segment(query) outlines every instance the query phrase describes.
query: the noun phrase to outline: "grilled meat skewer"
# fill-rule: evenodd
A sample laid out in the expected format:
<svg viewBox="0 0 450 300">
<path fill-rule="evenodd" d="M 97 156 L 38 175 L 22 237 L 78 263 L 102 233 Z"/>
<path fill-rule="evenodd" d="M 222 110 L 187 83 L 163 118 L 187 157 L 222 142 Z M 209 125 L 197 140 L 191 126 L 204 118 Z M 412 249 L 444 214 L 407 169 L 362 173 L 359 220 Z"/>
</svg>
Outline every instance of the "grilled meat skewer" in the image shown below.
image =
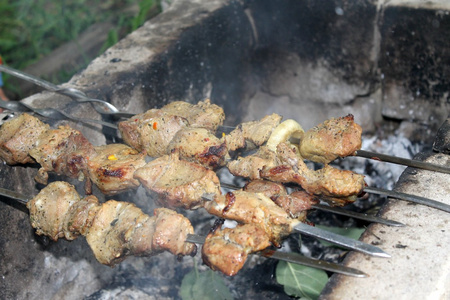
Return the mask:
<svg viewBox="0 0 450 300">
<path fill-rule="evenodd" d="M 308 258 L 296 253 L 289 253 L 265 249 L 264 251 L 256 253 L 266 257 L 281 260 L 325 270 L 350 276 L 361 277 L 367 277 L 368 275 L 356 269 L 343 266 L 325 261 L 312 259 Z M 0 195 L 1 195 L 14 200 L 21 204 L 26 206 L 31 200 L 28 198 L 18 193 L 6 189 L 0 188 Z M 85 215 L 91 211 L 90 209 L 97 205 L 97 201 L 91 196 L 79 201 L 84 201 L 84 208 L 76 211 Z M 203 244 L 206 237 L 193 234 L 187 234 L 186 242 L 191 243 Z M 76 238 L 78 235 L 74 232 L 66 231 L 70 239 Z M 80 223 L 77 224 L 72 224 L 72 230 L 76 228 L 80 231 L 82 227 Z M 62 197 L 66 197 L 71 194 L 75 199 L 78 197 L 69 190 L 67 194 Z M 77 220 L 83 220 L 82 216 L 77 216 Z M 67 187 L 66 183 L 62 183 L 63 188 Z M 71 217 L 75 217 L 73 213 Z"/>
<path fill-rule="evenodd" d="M 60 88 L 46 81 L 12 68 L 10 67 L 0 65 L 0 70 L 12 75 L 40 86 L 47 90 L 65 95 L 75 99 L 80 99 L 85 102 L 90 101 L 102 102 L 101 104 L 108 107 L 106 109 L 100 105 L 93 105 L 99 114 L 112 115 L 119 117 L 129 118 L 137 115 L 133 113 L 122 112 L 111 104 L 105 101 L 96 99 L 90 99 L 81 91 L 71 88 L 68 89 Z M 379 161 L 384 161 L 401 165 L 439 172 L 446 173 L 450 173 L 450 168 L 448 167 L 425 162 L 418 161 L 413 159 L 407 159 L 379 153 L 358 149 L 353 155 L 365 158 L 372 159 Z M 0 99 L 0 105 L 4 104 L 2 107 L 6 109 L 11 109 L 17 111 L 30 111 L 30 108 L 23 107 L 19 110 L 16 110 L 6 102 Z M 218 125 L 218 129 L 220 127 L 223 132 L 229 132 L 231 127 Z M 177 110 L 184 112 L 180 108 L 184 106 L 182 105 L 177 106 Z M 111 128 L 116 128 L 114 124 L 109 124 Z M 232 126 L 231 129 L 235 129 Z"/>
<path fill-rule="evenodd" d="M 85 236 L 97 260 L 101 263 L 112 267 L 130 255 L 139 256 L 151 256 L 167 250 L 176 256 L 195 255 L 196 247 L 191 243 L 185 242 L 188 234 L 193 234 L 193 229 L 188 219 L 167 208 L 160 208 L 155 210 L 154 216 L 149 216 L 145 214 L 138 208 L 134 204 L 112 200 L 100 204 L 95 196 L 91 196 L 81 199 L 73 186 L 64 182 L 52 182 L 36 196 L 25 204 L 29 210 L 31 223 L 37 234 L 47 236 L 56 242 L 60 237 L 71 241 L 81 235 Z"/>
</svg>

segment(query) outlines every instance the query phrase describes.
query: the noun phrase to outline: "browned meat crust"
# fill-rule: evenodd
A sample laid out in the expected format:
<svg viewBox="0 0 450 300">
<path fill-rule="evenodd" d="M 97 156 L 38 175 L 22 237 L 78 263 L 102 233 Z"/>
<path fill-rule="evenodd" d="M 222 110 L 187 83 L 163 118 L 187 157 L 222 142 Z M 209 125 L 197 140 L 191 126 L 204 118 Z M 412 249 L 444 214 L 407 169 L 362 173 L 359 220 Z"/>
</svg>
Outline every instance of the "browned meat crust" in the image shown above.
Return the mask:
<svg viewBox="0 0 450 300">
<path fill-rule="evenodd" d="M 356 200 L 357 196 L 361 194 L 365 186 L 364 176 L 347 170 L 342 170 L 326 165 L 321 169 L 317 170 L 312 170 L 308 168 L 301 158 L 295 153 L 296 149 L 291 149 L 286 143 L 280 143 L 277 150 L 280 158 L 284 164 L 271 168 L 264 169 L 261 173 L 261 177 L 267 179 L 278 182 L 287 183 L 297 183 L 306 191 L 311 194 L 319 196 L 323 199 L 327 200 L 336 205 L 342 205 Z"/>
<path fill-rule="evenodd" d="M 82 135 L 80 131 L 73 129 L 67 126 L 61 126 L 57 129 L 50 129 L 43 133 L 36 142 L 34 148 L 30 149 L 29 153 L 41 166 L 35 181 L 43 184 L 47 184 L 48 176 L 48 172 L 54 172 L 60 175 L 65 175 L 70 177 L 77 178 L 81 175 L 82 171 L 85 167 L 85 161 L 84 157 L 91 155 L 94 151 L 92 144 Z M 75 154 L 76 150 L 79 154 Z"/>
<path fill-rule="evenodd" d="M 226 275 L 231 276 L 236 275 L 239 270 L 243 267 L 249 254 L 255 252 L 260 251 L 270 246 L 270 241 L 265 231 L 255 224 L 240 224 L 233 228 L 218 229 L 207 235 L 205 242 L 202 248 L 202 256 L 203 260 L 211 269 L 220 271 Z"/>
<path fill-rule="evenodd" d="M 263 145 L 269 138 L 273 130 L 280 124 L 282 117 L 276 114 L 272 114 L 262 118 L 261 120 L 255 121 L 245 122 L 239 125 L 229 134 L 225 136 L 225 138 L 229 151 L 234 151 L 240 148 L 245 148 L 249 149 Z"/>
<path fill-rule="evenodd" d="M 185 241 L 188 234 L 193 234 L 193 228 L 188 219 L 177 213 L 168 209 L 162 208 L 155 210 L 155 215 L 151 217 L 145 214 L 133 204 L 129 203 L 110 200 L 103 204 L 99 204 L 96 197 L 90 196 L 81 200 L 72 185 L 64 182 L 52 182 L 35 197 L 27 203 L 32 225 L 36 230 L 37 234 L 49 236 L 53 240 L 64 237 L 71 240 L 80 235 L 85 235 L 88 243 L 98 261 L 103 264 L 113 266 L 131 255 L 142 256 L 151 256 L 163 251 L 168 251 L 177 256 L 196 254 L 196 245 Z"/>
<path fill-rule="evenodd" d="M 38 119 L 28 114 L 24 113 L 15 118 L 12 119 L 2 125 L 0 129 L 0 156 L 8 165 L 23 164 L 34 162 L 34 159 L 29 155 L 29 151 L 35 147 L 35 144 L 41 134 L 49 129 L 49 125 L 42 122 Z"/>
<path fill-rule="evenodd" d="M 201 207 L 203 203 L 202 195 L 207 194 L 220 194 L 220 182 L 215 172 L 197 164 L 179 159 L 177 152 L 170 155 L 165 155 L 150 162 L 143 167 L 137 170 L 134 175 L 145 188 L 150 192 L 156 193 L 156 199 L 162 205 L 168 207 L 182 207 L 188 209 L 195 209 Z"/>
<path fill-rule="evenodd" d="M 201 101 L 194 105 L 183 101 L 178 101 L 172 102 L 168 104 L 161 108 L 161 110 L 167 113 L 185 118 L 188 122 L 190 127 L 199 128 L 204 128 L 214 132 L 216 131 L 218 126 L 222 125 L 225 118 L 224 112 L 222 108 L 214 104 L 211 104 L 209 99 L 204 100 L 206 101 Z"/>
<path fill-rule="evenodd" d="M 87 169 L 90 180 L 106 195 L 113 195 L 129 189 L 137 188 L 139 186 L 139 182 L 134 176 L 135 171 L 146 164 L 145 159 L 145 154 L 141 153 L 130 147 L 122 144 L 110 144 L 107 145 L 95 147 L 95 153 L 92 154 L 87 161 Z"/>
<path fill-rule="evenodd" d="M 225 165 L 225 159 L 228 155 L 227 147 L 225 142 L 220 140 L 208 130 L 204 128 L 185 128 L 178 131 L 168 146 L 167 153 L 171 153 L 175 150 L 179 152 L 180 158 L 191 162 L 195 162 L 209 168 L 216 168 Z"/>
<path fill-rule="evenodd" d="M 361 139 L 362 129 L 356 122 L 355 124 L 353 115 L 349 114 L 347 116 L 335 119 L 330 119 L 307 131 L 300 142 L 300 153 L 303 158 L 313 161 L 326 164 L 334 160 L 339 157 L 343 157 L 356 154 L 354 153 L 361 148 Z"/>
<path fill-rule="evenodd" d="M 268 235 L 271 242 L 277 245 L 280 243 L 281 239 L 290 234 L 294 225 L 300 220 L 294 220 L 281 208 L 275 204 L 272 200 L 261 193 L 252 193 L 239 190 L 234 192 L 230 192 L 225 195 L 216 195 L 213 201 L 205 203 L 204 207 L 209 213 L 222 218 L 234 220 L 240 223 L 251 224 L 255 224 L 262 228 Z"/>
</svg>

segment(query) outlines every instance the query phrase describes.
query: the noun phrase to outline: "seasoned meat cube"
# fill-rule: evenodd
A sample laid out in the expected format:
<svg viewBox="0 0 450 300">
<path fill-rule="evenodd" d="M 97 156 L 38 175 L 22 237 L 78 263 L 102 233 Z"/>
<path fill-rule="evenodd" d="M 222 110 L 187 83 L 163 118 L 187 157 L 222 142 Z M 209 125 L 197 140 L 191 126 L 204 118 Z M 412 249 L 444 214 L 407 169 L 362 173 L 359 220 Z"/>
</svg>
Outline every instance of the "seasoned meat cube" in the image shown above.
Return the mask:
<svg viewBox="0 0 450 300">
<path fill-rule="evenodd" d="M 203 194 L 220 194 L 220 185 L 219 180 L 215 172 L 200 165 L 179 159 L 177 152 L 170 155 L 163 156 L 150 162 L 135 172 L 135 176 L 146 189 L 150 192 L 156 193 L 157 201 L 164 206 L 173 207 L 181 207 L 189 209 L 195 209 L 201 207 L 203 202 L 202 198 Z"/>
<path fill-rule="evenodd" d="M 220 271 L 226 275 L 231 276 L 235 275 L 243 266 L 247 260 L 248 254 L 262 250 L 270 246 L 270 241 L 265 231 L 260 227 L 254 224 L 240 224 L 233 228 L 218 229 L 207 235 L 205 242 L 202 248 L 202 256 L 203 260 L 211 269 Z"/>
<path fill-rule="evenodd" d="M 225 118 L 224 112 L 222 108 L 214 104 L 211 104 L 209 98 L 204 101 L 200 101 L 195 105 L 186 102 L 180 101 L 172 102 L 168 104 L 161 108 L 161 110 L 167 113 L 185 118 L 189 122 L 189 126 L 199 128 L 205 128 L 213 132 L 216 131 L 218 126 L 222 125 Z"/>
<path fill-rule="evenodd" d="M 220 140 L 209 131 L 203 128 L 185 128 L 178 131 L 168 146 L 167 153 L 171 153 L 175 150 L 179 151 L 180 158 L 188 161 L 197 163 L 209 168 L 216 168 L 225 165 L 225 158 L 227 157 L 228 153 L 225 143 Z"/>
<path fill-rule="evenodd" d="M 195 255 L 196 251 L 196 245 L 185 241 L 187 238 L 188 234 L 194 234 L 194 230 L 188 219 L 172 210 L 165 208 L 157 208 L 154 213 L 156 219 L 155 222 L 155 232 L 153 236 L 152 243 L 155 252 L 168 251 L 175 255 L 181 256 L 190 255 Z"/>
<path fill-rule="evenodd" d="M 303 160 L 299 158 L 294 149 L 292 149 L 285 143 L 278 144 L 278 155 L 284 164 L 270 168 L 265 168 L 261 173 L 261 177 L 267 179 L 278 182 L 287 183 L 297 183 L 308 193 L 316 195 L 337 205 L 341 205 L 355 201 L 357 196 L 362 192 L 365 186 L 364 176 L 347 170 L 342 170 L 326 165 L 321 169 L 317 170 L 312 170 L 307 167 Z"/>
<path fill-rule="evenodd" d="M 188 220 L 181 215 L 166 209 L 155 210 L 155 217 L 148 217 L 138 208 L 134 204 L 109 200 L 103 204 L 97 213 L 86 235 L 87 242 L 93 251 L 96 258 L 99 262 L 106 265 L 113 266 L 122 261 L 129 255 L 146 256 L 154 255 L 163 251 L 169 251 L 175 255 L 190 255 L 196 252 L 196 248 L 195 244 L 184 242 L 188 234 L 193 234 L 193 229 Z"/>
<path fill-rule="evenodd" d="M 139 181 L 133 177 L 136 170 L 146 164 L 145 159 L 145 154 L 141 153 L 130 147 L 122 144 L 111 144 L 107 145 L 95 147 L 95 153 L 90 156 L 87 165 L 88 176 L 97 187 L 106 195 L 113 195 L 124 191 L 128 189 L 137 188 L 139 185 Z"/>
<path fill-rule="evenodd" d="M 30 163 L 35 161 L 29 155 L 29 151 L 34 148 L 37 141 L 40 135 L 49 129 L 49 125 L 42 122 L 38 119 L 28 114 L 24 113 L 6 122 L 0 127 L 0 158 L 4 160 L 9 165 Z"/>
<path fill-rule="evenodd" d="M 294 222 L 284 210 L 275 204 L 272 200 L 261 193 L 252 193 L 239 190 L 234 192 L 230 192 L 225 195 L 216 195 L 212 201 L 205 203 L 204 207 L 209 213 L 222 218 L 234 220 L 241 223 L 250 224 L 255 224 L 261 227 L 268 235 L 271 242 L 278 245 L 282 238 L 290 234 Z"/>
<path fill-rule="evenodd" d="M 350 114 L 345 117 L 328 120 L 321 124 L 307 131 L 301 140 L 300 145 L 300 153 L 303 158 L 313 161 L 326 164 L 334 160 L 339 157 L 343 157 L 356 154 L 354 153 L 361 148 L 361 139 L 362 129 L 356 122 L 355 124 L 353 115 Z"/>
<path fill-rule="evenodd" d="M 277 166 L 279 164 L 277 156 L 275 152 L 271 151 L 265 146 L 261 146 L 256 153 L 245 157 L 241 157 L 228 163 L 227 167 L 232 175 L 239 176 L 249 178 L 253 180 L 260 179 L 260 172 L 265 168 L 269 168 Z"/>
<path fill-rule="evenodd" d="M 319 202 L 317 197 L 308 193 L 304 191 L 296 191 L 288 194 L 283 184 L 265 180 L 254 180 L 246 184 L 243 191 L 258 193 L 262 193 L 266 196 L 273 200 L 276 204 L 285 210 L 292 218 L 296 218 L 305 219 L 307 210 L 311 209 L 311 205 L 315 204 Z"/>
<path fill-rule="evenodd" d="M 259 146 L 263 145 L 269 138 L 275 128 L 280 124 L 282 117 L 276 114 L 272 114 L 264 117 L 261 120 L 255 121 L 246 122 L 239 125 L 229 134 L 225 136 L 225 138 L 229 151 L 233 151 L 240 148 L 246 148 L 250 149 Z"/>
<path fill-rule="evenodd" d="M 48 176 L 48 172 L 53 171 L 60 175 L 64 175 L 75 178 L 82 176 L 82 171 L 85 167 L 85 157 L 89 157 L 94 151 L 92 144 L 84 137 L 80 131 L 73 129 L 67 126 L 61 126 L 57 129 L 51 129 L 42 134 L 36 143 L 35 147 L 28 152 L 41 166 L 36 177 L 36 181 L 43 184 L 47 184 Z"/>
<path fill-rule="evenodd" d="M 40 235 L 45 235 L 56 242 L 60 238 L 65 237 L 69 239 L 73 239 L 71 234 L 66 231 L 67 225 L 67 215 L 73 205 L 81 200 L 73 186 L 65 182 L 52 182 L 35 197 L 27 203 L 27 208 L 29 209 L 31 222 L 32 226 L 36 229 L 36 233 Z"/>
<path fill-rule="evenodd" d="M 188 121 L 185 118 L 168 113 L 158 109 L 153 109 L 144 113 L 134 116 L 128 120 L 120 122 L 118 126 L 125 143 L 139 151 L 145 151 L 150 156 L 157 157 L 166 154 L 168 144 L 179 130 L 189 125 Z"/>
</svg>

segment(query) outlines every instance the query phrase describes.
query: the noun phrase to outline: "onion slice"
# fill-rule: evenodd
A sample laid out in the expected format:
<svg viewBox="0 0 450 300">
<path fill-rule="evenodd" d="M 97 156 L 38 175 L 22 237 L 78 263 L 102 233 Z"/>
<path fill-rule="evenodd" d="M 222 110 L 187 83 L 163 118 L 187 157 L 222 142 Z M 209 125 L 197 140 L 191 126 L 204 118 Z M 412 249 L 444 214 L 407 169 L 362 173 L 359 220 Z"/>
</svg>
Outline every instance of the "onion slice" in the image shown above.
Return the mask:
<svg viewBox="0 0 450 300">
<path fill-rule="evenodd" d="M 276 152 L 278 144 L 284 142 L 288 142 L 291 137 L 295 138 L 300 140 L 304 135 L 304 131 L 299 123 L 292 119 L 287 119 L 276 127 L 273 131 L 269 138 L 267 142 L 267 146 L 269 150 Z"/>
</svg>

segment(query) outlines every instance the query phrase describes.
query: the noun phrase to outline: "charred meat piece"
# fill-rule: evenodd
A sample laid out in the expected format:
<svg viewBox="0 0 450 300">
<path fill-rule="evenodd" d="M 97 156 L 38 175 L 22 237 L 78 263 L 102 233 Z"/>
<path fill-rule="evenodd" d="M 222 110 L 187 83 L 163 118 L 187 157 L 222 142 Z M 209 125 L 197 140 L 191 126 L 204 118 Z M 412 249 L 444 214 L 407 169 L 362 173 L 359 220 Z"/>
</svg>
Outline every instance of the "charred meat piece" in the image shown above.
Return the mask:
<svg viewBox="0 0 450 300">
<path fill-rule="evenodd" d="M 65 175 L 73 178 L 77 178 L 83 174 L 82 170 L 85 169 L 85 158 L 94 153 L 94 146 L 84 137 L 80 131 L 73 129 L 67 126 L 61 126 L 57 129 L 49 129 L 39 137 L 34 148 L 28 152 L 41 166 L 36 177 L 36 181 L 43 184 L 47 184 L 48 176 L 48 172 L 52 171 L 60 175 Z"/>
<path fill-rule="evenodd" d="M 211 269 L 220 271 L 226 275 L 231 276 L 235 275 L 244 265 L 249 254 L 262 250 L 270 246 L 270 241 L 265 231 L 257 225 L 253 224 L 239 224 L 234 228 L 218 229 L 207 235 L 205 242 L 202 248 L 202 256 L 203 260 Z"/>
<path fill-rule="evenodd" d="M 200 128 L 204 128 L 214 132 L 216 131 L 218 126 L 222 125 L 225 118 L 224 112 L 222 108 L 214 104 L 211 104 L 209 98 L 204 101 L 200 101 L 196 105 L 181 101 L 172 102 L 168 104 L 161 108 L 161 110 L 167 113 L 185 118 L 188 122 L 190 127 Z"/>
<path fill-rule="evenodd" d="M 167 146 L 179 130 L 189 125 L 188 121 L 184 118 L 170 113 L 165 112 L 159 109 L 153 109 L 135 116 L 125 121 L 120 122 L 118 126 L 123 139 L 126 144 L 140 151 L 145 151 L 149 156 L 158 157 L 167 153 Z"/>
<path fill-rule="evenodd" d="M 136 188 L 139 186 L 139 181 L 134 178 L 135 171 L 146 164 L 145 159 L 145 154 L 141 153 L 134 149 L 126 145 L 120 144 L 111 144 L 107 145 L 94 147 L 95 153 L 91 155 L 87 161 L 87 171 L 90 179 L 105 195 L 113 195 L 129 189 Z"/>
<path fill-rule="evenodd" d="M 172 153 L 175 149 L 179 154 L 181 159 L 200 164 L 203 166 L 213 169 L 225 165 L 225 159 L 228 155 L 226 143 L 220 140 L 208 130 L 203 128 L 185 128 L 178 131 L 168 146 L 167 153 Z"/>
<path fill-rule="evenodd" d="M 305 191 L 295 191 L 290 194 L 288 194 L 284 185 L 280 183 L 273 182 L 265 180 L 254 180 L 246 184 L 243 190 L 248 192 L 261 193 L 273 200 L 276 204 L 282 208 L 293 218 L 299 218 L 303 221 L 306 217 L 306 212 L 310 209 L 313 204 L 317 204 L 319 201 L 317 197 L 308 193 Z"/>
<path fill-rule="evenodd" d="M 134 175 L 148 191 L 155 194 L 157 200 L 161 205 L 169 207 L 181 207 L 189 209 L 195 209 L 201 207 L 203 203 L 202 195 L 207 194 L 220 194 L 220 182 L 215 172 L 200 165 L 179 159 L 178 153 L 175 152 L 170 155 L 165 155 L 150 162 L 136 171 Z"/>
<path fill-rule="evenodd" d="M 63 182 L 53 182 L 41 191 L 38 195 L 28 202 L 27 206 L 30 212 L 31 225 L 36 229 L 37 234 L 48 236 L 55 241 L 63 237 L 72 240 L 81 234 L 85 236 L 95 256 L 99 262 L 106 265 L 113 266 L 131 255 L 140 256 L 151 256 L 163 251 L 168 251 L 177 256 L 196 254 L 196 245 L 185 241 L 188 234 L 193 234 L 193 229 L 188 219 L 171 210 L 163 208 L 157 209 L 152 217 L 145 214 L 133 204 L 111 200 L 99 205 L 96 196 L 90 196 L 84 199 L 80 199 L 73 186 Z"/>
<path fill-rule="evenodd" d="M 361 148 L 361 139 L 362 129 L 356 122 L 355 124 L 353 115 L 349 114 L 347 116 L 335 119 L 331 119 L 307 131 L 301 140 L 300 145 L 300 153 L 303 158 L 316 162 L 327 164 L 339 157 L 343 157 L 356 154 L 354 153 Z"/>
<path fill-rule="evenodd" d="M 268 235 L 270 241 L 278 246 L 282 238 L 290 234 L 293 226 L 299 221 L 293 219 L 280 207 L 275 204 L 272 200 L 261 193 L 252 193 L 239 190 L 234 192 L 230 192 L 225 195 L 216 195 L 213 200 L 204 204 L 205 209 L 210 213 L 221 218 L 234 220 L 240 223 L 249 224 L 255 224 L 262 228 Z"/>
<path fill-rule="evenodd" d="M 29 151 L 34 148 L 39 136 L 49 129 L 49 125 L 42 122 L 38 119 L 28 114 L 25 113 L 4 123 L 0 129 L 0 158 L 10 165 L 19 164 L 24 164 L 34 162 L 34 159 L 29 155 Z"/>
<path fill-rule="evenodd" d="M 349 202 L 355 201 L 357 197 L 363 190 L 365 186 L 364 176 L 347 170 L 342 170 L 326 165 L 321 169 L 317 170 L 312 170 L 308 168 L 301 158 L 295 153 L 296 149 L 290 147 L 284 143 L 278 144 L 278 156 L 283 163 L 278 166 L 270 168 L 265 168 L 261 173 L 261 177 L 273 181 L 285 183 L 297 183 L 306 191 L 311 194 L 321 197 L 322 199 L 330 201 L 333 205 L 343 205 Z"/>
<path fill-rule="evenodd" d="M 225 138 L 229 151 L 234 151 L 240 148 L 245 148 L 249 149 L 257 147 L 263 145 L 269 138 L 275 128 L 280 124 L 282 117 L 276 114 L 271 114 L 260 119 L 262 120 L 256 121 L 245 122 L 239 125 L 229 134 L 225 136 Z"/>
</svg>

